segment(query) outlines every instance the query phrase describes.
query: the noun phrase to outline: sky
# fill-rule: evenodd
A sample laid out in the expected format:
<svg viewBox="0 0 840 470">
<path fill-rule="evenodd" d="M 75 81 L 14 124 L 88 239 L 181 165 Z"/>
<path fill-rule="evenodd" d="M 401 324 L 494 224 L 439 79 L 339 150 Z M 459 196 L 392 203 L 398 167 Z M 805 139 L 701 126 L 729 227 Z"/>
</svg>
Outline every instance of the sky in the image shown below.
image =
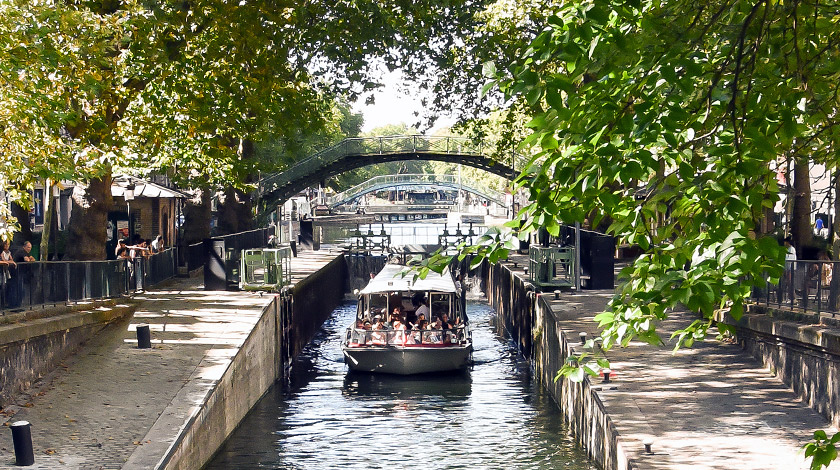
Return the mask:
<svg viewBox="0 0 840 470">
<path fill-rule="evenodd" d="M 384 87 L 379 89 L 375 94 L 375 105 L 366 105 L 363 98 L 353 106 L 353 111 L 360 112 L 364 115 L 364 124 L 362 128 L 362 132 L 368 132 L 375 128 L 390 124 L 405 123 L 410 126 L 420 119 L 414 115 L 414 111 L 422 113 L 422 108 L 419 97 L 408 96 L 397 89 L 402 76 L 398 70 L 394 72 L 386 72 L 383 79 Z M 435 124 L 435 128 L 449 127 L 455 120 L 448 116 L 441 116 Z"/>
</svg>

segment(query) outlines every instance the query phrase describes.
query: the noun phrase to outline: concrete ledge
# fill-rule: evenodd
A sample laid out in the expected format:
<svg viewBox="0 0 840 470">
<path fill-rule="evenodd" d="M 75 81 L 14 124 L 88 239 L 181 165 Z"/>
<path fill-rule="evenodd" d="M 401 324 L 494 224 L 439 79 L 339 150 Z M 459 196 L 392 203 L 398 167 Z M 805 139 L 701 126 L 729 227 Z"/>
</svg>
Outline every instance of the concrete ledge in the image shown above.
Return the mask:
<svg viewBox="0 0 840 470">
<path fill-rule="evenodd" d="M 17 342 L 29 340 L 61 331 L 65 331 L 94 324 L 106 324 L 122 318 L 133 313 L 135 306 L 128 304 L 123 304 L 110 307 L 99 307 L 94 310 L 68 313 L 35 319 L 15 324 L 0 325 L 0 347 Z"/>
</svg>

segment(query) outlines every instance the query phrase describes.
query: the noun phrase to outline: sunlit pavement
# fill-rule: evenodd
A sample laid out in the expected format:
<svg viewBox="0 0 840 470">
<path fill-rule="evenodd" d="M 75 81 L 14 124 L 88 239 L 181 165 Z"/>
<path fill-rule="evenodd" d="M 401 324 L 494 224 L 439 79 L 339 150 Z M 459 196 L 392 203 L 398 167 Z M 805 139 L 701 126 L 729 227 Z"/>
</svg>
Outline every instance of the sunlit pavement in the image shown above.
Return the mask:
<svg viewBox="0 0 840 470">
<path fill-rule="evenodd" d="M 3 422 L 30 421 L 36 465 L 25 468 L 40 469 L 120 469 L 129 461 L 137 468 L 152 468 L 164 454 L 193 409 L 201 404 L 253 328 L 272 296 L 246 292 L 203 291 L 203 278 L 195 277 L 185 279 L 175 279 L 135 297 L 140 303 L 133 319 L 110 327 L 83 346 L 59 368 L 37 383 L 12 406 L 4 409 Z M 317 270 L 337 255 L 328 251 L 300 253 L 292 262 L 293 279 L 298 280 Z M 0 432 L 0 468 L 16 468 L 11 431 Z M 152 349 L 137 349 L 136 328 L 137 324 L 148 324 L 151 331 Z"/>
<path fill-rule="evenodd" d="M 633 341 L 628 348 L 611 350 L 607 355 L 611 363 L 612 375 L 610 383 L 603 383 L 601 378 L 592 379 L 592 386 L 618 430 L 620 441 L 640 469 L 807 469 L 802 448 L 817 429 L 832 429 L 828 421 L 801 401 L 794 393 L 758 361 L 735 345 L 714 340 L 715 331 L 708 341 L 672 353 L 673 342 L 660 348 Z M 581 332 L 587 332 L 589 338 L 597 336 L 597 324 L 591 319 L 604 308 L 611 295 L 610 291 L 582 291 L 582 294 L 563 294 L 560 300 L 550 300 L 551 308 L 565 317 L 580 318 L 562 322 L 567 337 L 576 340 Z M 673 331 L 687 326 L 697 317 L 685 312 L 676 312 L 657 329 L 666 342 Z M 644 440 L 652 440 L 651 455 L 644 451 Z"/>
</svg>

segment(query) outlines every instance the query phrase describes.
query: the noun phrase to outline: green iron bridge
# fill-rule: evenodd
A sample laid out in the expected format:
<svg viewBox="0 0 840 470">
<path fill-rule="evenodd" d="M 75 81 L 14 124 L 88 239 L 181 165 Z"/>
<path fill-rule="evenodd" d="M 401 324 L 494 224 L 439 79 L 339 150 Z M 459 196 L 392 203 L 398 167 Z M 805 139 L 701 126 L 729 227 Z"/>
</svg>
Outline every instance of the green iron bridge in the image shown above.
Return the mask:
<svg viewBox="0 0 840 470">
<path fill-rule="evenodd" d="M 470 181 L 465 181 L 455 175 L 417 174 L 397 174 L 395 175 L 383 175 L 374 177 L 358 185 L 328 198 L 326 203 L 331 208 L 346 204 L 363 195 L 389 188 L 411 186 L 426 188 L 442 188 L 466 191 L 493 202 L 501 206 L 505 206 L 504 193 L 489 189 L 479 189 L 473 186 Z"/>
<path fill-rule="evenodd" d="M 462 137 L 410 135 L 395 136 L 363 138 L 349 138 L 310 157 L 297 163 L 284 171 L 264 177 L 259 181 L 256 196 L 263 201 L 284 201 L 306 188 L 335 175 L 369 165 L 387 162 L 410 160 L 433 160 L 461 164 L 485 170 L 511 180 L 515 178 L 524 165 L 523 160 L 511 153 L 504 161 L 487 156 L 496 153 L 494 147 Z"/>
</svg>

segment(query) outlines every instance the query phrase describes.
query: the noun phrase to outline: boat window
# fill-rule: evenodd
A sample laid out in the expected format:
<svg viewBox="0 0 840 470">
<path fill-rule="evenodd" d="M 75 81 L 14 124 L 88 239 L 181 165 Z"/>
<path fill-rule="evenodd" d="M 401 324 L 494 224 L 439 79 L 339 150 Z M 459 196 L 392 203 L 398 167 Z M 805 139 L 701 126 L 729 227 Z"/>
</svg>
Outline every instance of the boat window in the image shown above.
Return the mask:
<svg viewBox="0 0 840 470">
<path fill-rule="evenodd" d="M 367 315 L 372 319 L 376 315 L 381 315 L 383 309 L 387 309 L 387 305 L 388 297 L 386 294 L 373 294 L 369 296 L 367 311 Z"/>
<path fill-rule="evenodd" d="M 450 295 L 448 294 L 432 293 L 430 297 L 430 307 L 432 316 L 436 317 L 445 313 L 451 316 L 450 305 Z"/>
</svg>

